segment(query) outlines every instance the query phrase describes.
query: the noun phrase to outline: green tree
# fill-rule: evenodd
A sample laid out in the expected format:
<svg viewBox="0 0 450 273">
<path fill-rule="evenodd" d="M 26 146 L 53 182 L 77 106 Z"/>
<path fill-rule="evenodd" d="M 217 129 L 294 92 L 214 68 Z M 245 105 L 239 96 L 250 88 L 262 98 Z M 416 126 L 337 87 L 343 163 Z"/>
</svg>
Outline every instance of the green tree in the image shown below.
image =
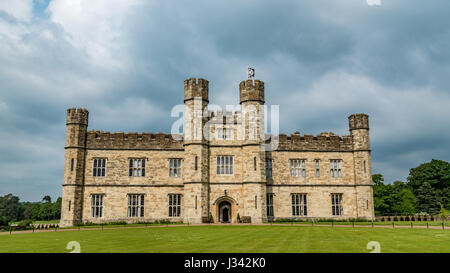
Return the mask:
<svg viewBox="0 0 450 273">
<path fill-rule="evenodd" d="M 48 195 L 47 195 L 43 197 L 42 201 L 46 203 L 51 203 L 51 197 Z"/>
<path fill-rule="evenodd" d="M 54 204 L 46 202 L 48 203 L 42 203 L 40 206 L 40 219 L 38 220 L 52 220 L 53 218 L 53 205 Z"/>
<path fill-rule="evenodd" d="M 53 210 L 52 208 L 53 214 L 53 219 L 60 219 L 61 213 L 62 198 L 60 196 L 53 204 Z"/>
<path fill-rule="evenodd" d="M 402 215 L 410 215 L 415 213 L 416 209 L 416 198 L 407 184 L 401 181 L 396 181 L 392 184 L 383 184 L 384 179 L 381 174 L 374 174 L 372 178 L 374 184 L 373 188 L 374 196 L 374 206 L 376 215 L 387 215 L 391 214 Z"/>
<path fill-rule="evenodd" d="M 21 216 L 21 212 L 22 208 L 18 197 L 11 194 L 8 194 L 0 198 L 0 217 L 1 217 L 5 218 L 8 222 L 20 220 Z"/>
<path fill-rule="evenodd" d="M 420 212 L 425 212 L 431 214 L 436 214 L 439 212 L 440 208 L 440 204 L 436 195 L 436 192 L 428 182 L 425 182 L 417 191 L 416 195 L 418 206 L 419 213 Z"/>
<path fill-rule="evenodd" d="M 447 217 L 448 213 L 444 206 L 441 203 L 440 205 L 440 211 L 439 216 L 443 222 L 444 221 L 448 218 Z"/>
<path fill-rule="evenodd" d="M 443 204 L 445 207 L 450 208 L 450 163 L 440 160 L 436 160 L 434 159 L 429 162 L 421 164 L 417 167 L 411 169 L 408 178 L 408 184 L 412 189 L 418 200 L 418 201 L 422 202 L 423 198 L 418 196 L 419 191 L 426 190 L 421 188 L 425 183 L 429 184 L 433 190 L 436 198 L 438 202 Z M 423 205 L 426 207 L 431 207 L 432 210 L 439 210 L 439 206 L 436 206 L 436 202 L 433 200 L 433 204 Z"/>
<path fill-rule="evenodd" d="M 23 218 L 24 219 L 32 219 L 32 203 L 28 202 L 24 202 L 23 204 L 22 202 Z"/>
<path fill-rule="evenodd" d="M 383 184 L 384 178 L 382 174 L 373 174 L 372 177 L 373 184 L 377 186 L 380 185 L 385 185 Z"/>
<path fill-rule="evenodd" d="M 8 226 L 9 222 L 7 218 L 5 216 L 1 216 L 0 214 L 0 226 Z"/>
<path fill-rule="evenodd" d="M 399 189 L 396 193 L 396 198 L 395 198 L 398 202 L 399 203 L 394 204 L 394 209 L 395 214 L 404 215 L 413 215 L 416 211 L 416 198 L 411 189 L 410 189 L 406 187 L 405 188 Z"/>
<path fill-rule="evenodd" d="M 388 194 L 388 190 L 389 190 L 383 182 L 384 180 L 383 176 L 380 174 L 373 174 L 372 179 L 374 184 L 373 188 L 374 202 L 375 215 L 382 215 L 387 214 L 389 210 L 389 206 L 387 198 Z"/>
<path fill-rule="evenodd" d="M 438 189 L 436 190 L 437 192 L 438 201 L 442 204 L 443 204 L 445 208 L 450 209 L 450 187 L 442 189 Z"/>
<path fill-rule="evenodd" d="M 34 220 L 44 220 L 44 219 L 41 214 L 41 203 L 37 202 L 31 204 L 31 219 Z"/>
</svg>

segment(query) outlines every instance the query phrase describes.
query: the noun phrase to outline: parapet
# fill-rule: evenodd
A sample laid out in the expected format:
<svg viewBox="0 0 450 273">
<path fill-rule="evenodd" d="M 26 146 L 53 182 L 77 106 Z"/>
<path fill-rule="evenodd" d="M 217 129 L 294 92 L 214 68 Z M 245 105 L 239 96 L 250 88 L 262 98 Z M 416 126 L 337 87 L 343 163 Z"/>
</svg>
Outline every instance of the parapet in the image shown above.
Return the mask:
<svg viewBox="0 0 450 273">
<path fill-rule="evenodd" d="M 337 152 L 346 151 L 352 151 L 353 147 L 352 143 L 353 139 L 351 135 L 347 135 L 341 137 L 332 133 L 322 133 L 316 136 L 306 134 L 302 137 L 299 132 L 297 132 L 288 136 L 285 134 L 278 134 L 278 151 L 333 151 Z"/>
<path fill-rule="evenodd" d="M 208 88 L 209 82 L 206 80 L 201 78 L 195 79 L 197 78 L 191 78 L 184 81 L 184 99 L 185 103 L 188 100 L 196 98 L 194 97 L 199 97 L 203 100 L 209 102 L 209 94 L 208 96 L 209 90 L 209 86 Z"/>
<path fill-rule="evenodd" d="M 241 116 L 241 111 L 237 111 L 233 113 L 232 111 L 227 111 L 224 115 L 223 111 L 219 110 L 218 110 L 216 115 L 216 113 L 212 111 L 208 111 L 208 113 L 207 120 L 212 124 L 241 124 L 242 122 Z"/>
<path fill-rule="evenodd" d="M 87 148 L 96 149 L 115 149 L 120 150 L 125 149 L 140 150 L 138 149 L 172 150 L 177 149 L 175 150 L 183 149 L 183 141 L 182 136 L 174 136 L 170 134 L 158 133 L 154 134 L 145 132 L 140 134 L 133 132 L 128 133 L 118 132 L 113 133 L 100 131 L 89 131 L 87 134 Z"/>
<path fill-rule="evenodd" d="M 247 79 L 249 80 L 241 81 L 239 85 L 240 93 L 240 103 L 242 104 L 243 102 L 250 101 L 256 101 L 264 103 L 265 102 L 264 95 L 264 82 L 257 80 Z"/>
<path fill-rule="evenodd" d="M 66 125 L 73 124 L 89 125 L 88 124 L 88 119 L 89 113 L 87 109 L 83 108 L 71 108 L 67 110 Z"/>
<path fill-rule="evenodd" d="M 357 129 L 369 129 L 369 117 L 367 114 L 361 113 L 357 113 L 359 114 L 353 114 L 348 117 L 349 121 L 349 127 L 350 131 Z"/>
</svg>

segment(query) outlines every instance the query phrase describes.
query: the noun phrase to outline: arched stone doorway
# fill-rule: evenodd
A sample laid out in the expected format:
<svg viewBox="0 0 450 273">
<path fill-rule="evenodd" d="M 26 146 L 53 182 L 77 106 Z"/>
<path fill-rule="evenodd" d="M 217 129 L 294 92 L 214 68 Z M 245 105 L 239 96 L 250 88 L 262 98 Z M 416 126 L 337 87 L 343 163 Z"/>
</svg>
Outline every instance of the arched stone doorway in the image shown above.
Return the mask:
<svg viewBox="0 0 450 273">
<path fill-rule="evenodd" d="M 226 201 L 223 201 L 219 203 L 218 208 L 218 222 L 225 223 L 230 223 L 232 218 L 232 206 L 230 202 Z"/>
</svg>

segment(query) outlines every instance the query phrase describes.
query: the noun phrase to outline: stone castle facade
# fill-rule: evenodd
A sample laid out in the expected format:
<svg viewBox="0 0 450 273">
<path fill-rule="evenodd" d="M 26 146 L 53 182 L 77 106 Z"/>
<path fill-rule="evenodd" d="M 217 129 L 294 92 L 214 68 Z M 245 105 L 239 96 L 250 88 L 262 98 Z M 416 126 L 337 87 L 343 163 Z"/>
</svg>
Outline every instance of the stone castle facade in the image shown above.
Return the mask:
<svg viewBox="0 0 450 273">
<path fill-rule="evenodd" d="M 348 117 L 350 134 L 345 136 L 339 136 L 332 133 L 322 133 L 318 135 L 301 135 L 297 132 L 289 136 L 281 134 L 267 138 L 264 132 L 264 82 L 257 80 L 247 80 L 239 83 L 241 110 L 231 113 L 213 112 L 208 110 L 209 96 L 208 81 L 203 79 L 189 79 L 184 82 L 184 94 L 185 114 L 184 135 L 165 134 L 88 131 L 88 110 L 75 108 L 67 109 L 66 135 L 61 226 L 70 226 L 85 222 L 148 222 L 159 220 L 181 221 L 190 223 L 215 222 L 235 222 L 241 221 L 259 223 L 281 218 L 331 218 L 338 219 L 359 218 L 374 219 L 374 214 L 368 114 L 353 114 Z"/>
</svg>

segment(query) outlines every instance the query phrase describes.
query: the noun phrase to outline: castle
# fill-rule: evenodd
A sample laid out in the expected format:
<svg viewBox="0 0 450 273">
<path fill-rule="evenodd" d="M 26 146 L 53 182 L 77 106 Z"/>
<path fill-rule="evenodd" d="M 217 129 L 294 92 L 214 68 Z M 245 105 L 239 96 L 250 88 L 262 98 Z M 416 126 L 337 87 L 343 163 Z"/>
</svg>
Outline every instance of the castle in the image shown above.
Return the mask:
<svg viewBox="0 0 450 273">
<path fill-rule="evenodd" d="M 65 154 L 61 219 L 60 226 L 71 226 L 84 222 L 102 223 L 119 221 L 136 222 L 149 222 L 157 220 L 181 221 L 190 223 L 215 222 L 243 222 L 260 223 L 282 218 L 310 219 L 317 218 L 342 219 L 357 218 L 374 219 L 374 214 L 368 114 L 353 114 L 348 117 L 350 134 L 341 137 L 332 133 L 322 133 L 316 136 L 296 133 L 290 135 L 280 134 L 266 138 L 264 132 L 264 113 L 261 108 L 265 103 L 263 81 L 248 79 L 239 84 L 241 110 L 235 112 L 215 113 L 208 109 L 209 99 L 208 80 L 192 78 L 184 81 L 184 135 L 165 134 L 88 131 L 88 110 L 79 108 L 67 109 Z"/>
</svg>

